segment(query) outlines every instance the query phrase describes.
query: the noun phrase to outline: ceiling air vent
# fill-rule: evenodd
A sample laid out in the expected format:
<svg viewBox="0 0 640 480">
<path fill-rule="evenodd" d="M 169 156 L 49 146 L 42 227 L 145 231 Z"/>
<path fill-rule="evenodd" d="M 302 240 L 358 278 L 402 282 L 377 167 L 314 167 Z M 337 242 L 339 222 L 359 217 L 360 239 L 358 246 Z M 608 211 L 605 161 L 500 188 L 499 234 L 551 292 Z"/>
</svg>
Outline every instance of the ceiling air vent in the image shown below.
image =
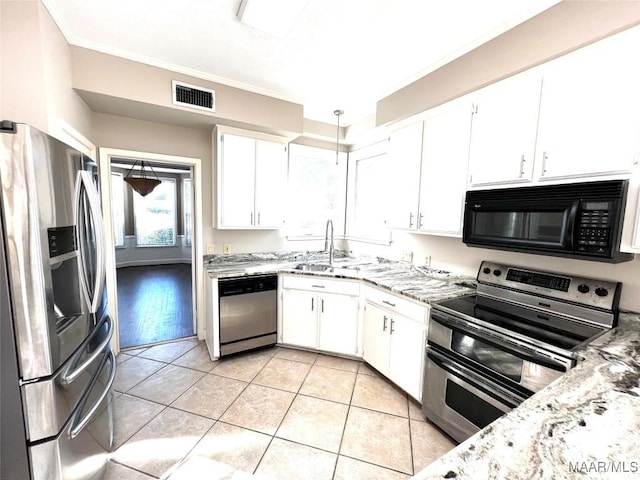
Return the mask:
<svg viewBox="0 0 640 480">
<path fill-rule="evenodd" d="M 203 110 L 210 112 L 215 112 L 215 91 L 181 82 L 172 81 L 173 100 L 173 104 Z"/>
</svg>

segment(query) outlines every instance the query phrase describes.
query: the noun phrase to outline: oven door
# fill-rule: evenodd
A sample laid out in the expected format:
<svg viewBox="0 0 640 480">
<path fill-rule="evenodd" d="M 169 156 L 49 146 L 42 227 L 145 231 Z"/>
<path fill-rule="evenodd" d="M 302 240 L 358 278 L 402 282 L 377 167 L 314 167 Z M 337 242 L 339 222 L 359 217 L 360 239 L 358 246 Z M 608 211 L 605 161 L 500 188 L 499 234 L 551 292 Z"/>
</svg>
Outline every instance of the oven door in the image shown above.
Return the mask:
<svg viewBox="0 0 640 480">
<path fill-rule="evenodd" d="M 432 308 L 428 336 L 428 343 L 439 347 L 462 359 L 488 371 L 502 381 L 510 382 L 532 393 L 537 392 L 569 370 L 573 360 L 556 358 L 539 352 L 530 346 L 521 344 L 514 339 L 505 337 L 494 331 L 490 331 L 481 326 L 456 318 Z"/>
<path fill-rule="evenodd" d="M 427 346 L 422 398 L 423 402 L 422 410 L 425 416 L 458 442 L 462 442 L 520 404 L 525 399 L 490 381 L 487 378 Z"/>
</svg>

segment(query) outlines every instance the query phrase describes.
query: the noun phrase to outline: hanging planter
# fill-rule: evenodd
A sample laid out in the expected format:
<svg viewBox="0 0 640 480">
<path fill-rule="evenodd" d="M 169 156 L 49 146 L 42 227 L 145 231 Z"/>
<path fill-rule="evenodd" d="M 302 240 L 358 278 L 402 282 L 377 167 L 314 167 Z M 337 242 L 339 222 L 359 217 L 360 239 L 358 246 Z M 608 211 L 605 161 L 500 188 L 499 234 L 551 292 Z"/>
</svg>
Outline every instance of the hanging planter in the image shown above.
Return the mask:
<svg viewBox="0 0 640 480">
<path fill-rule="evenodd" d="M 147 177 L 147 173 L 145 169 L 145 162 L 141 160 L 141 167 L 140 176 L 134 176 L 132 175 L 135 168 L 138 163 L 138 159 L 136 161 L 129 171 L 124 179 L 137 193 L 144 197 L 153 191 L 161 182 L 151 166 L 152 165 L 147 166 L 155 178 Z"/>
</svg>

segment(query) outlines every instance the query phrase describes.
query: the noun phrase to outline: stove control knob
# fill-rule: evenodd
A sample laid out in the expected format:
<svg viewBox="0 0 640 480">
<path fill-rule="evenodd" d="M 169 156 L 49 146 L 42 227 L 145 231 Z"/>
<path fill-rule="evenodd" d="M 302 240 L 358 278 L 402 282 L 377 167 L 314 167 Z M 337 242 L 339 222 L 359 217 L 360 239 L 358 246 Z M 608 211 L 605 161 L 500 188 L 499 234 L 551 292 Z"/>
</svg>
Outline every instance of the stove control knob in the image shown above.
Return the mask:
<svg viewBox="0 0 640 480">
<path fill-rule="evenodd" d="M 602 297 L 606 297 L 608 294 L 609 293 L 607 289 L 600 287 L 599 287 L 595 289 L 595 294 L 598 296 Z"/>
<path fill-rule="evenodd" d="M 496 276 L 500 276 L 502 272 L 498 269 L 494 269 L 493 272 L 494 275 Z"/>
<path fill-rule="evenodd" d="M 588 285 L 584 284 L 580 284 L 579 286 L 578 284 L 577 290 L 581 293 L 585 294 L 585 293 L 589 292 L 590 289 Z"/>
<path fill-rule="evenodd" d="M 491 269 L 488 267 L 484 267 L 483 269 L 483 273 L 485 274 L 489 274 L 491 273 Z"/>
</svg>

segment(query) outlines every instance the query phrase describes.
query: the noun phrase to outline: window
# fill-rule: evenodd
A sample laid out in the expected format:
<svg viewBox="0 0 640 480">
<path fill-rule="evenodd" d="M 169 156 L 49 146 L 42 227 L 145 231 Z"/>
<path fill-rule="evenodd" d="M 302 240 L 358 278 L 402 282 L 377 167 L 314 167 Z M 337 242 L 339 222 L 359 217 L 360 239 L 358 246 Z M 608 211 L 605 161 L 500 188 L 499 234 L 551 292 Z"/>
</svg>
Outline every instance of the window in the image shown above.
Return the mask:
<svg viewBox="0 0 640 480">
<path fill-rule="evenodd" d="M 294 237 L 324 236 L 326 223 L 329 218 L 333 220 L 336 235 L 344 233 L 344 225 L 346 177 L 346 154 L 341 153 L 336 163 L 336 151 L 313 147 L 291 144 L 289 151 L 288 194 L 287 236 Z"/>
<path fill-rule="evenodd" d="M 115 247 L 124 247 L 125 229 L 125 191 L 123 177 L 124 176 L 120 173 L 111 172 L 111 179 L 112 205 L 112 220 L 114 232 L 114 243 Z"/>
<path fill-rule="evenodd" d="M 183 209 L 183 221 L 184 243 L 185 246 L 192 246 L 192 182 L 190 178 L 184 178 L 182 185 Z"/>
<path fill-rule="evenodd" d="M 348 212 L 347 233 L 349 237 L 369 240 L 386 243 L 390 242 L 391 232 L 386 226 L 387 210 L 390 200 L 386 194 L 388 190 L 388 159 L 386 151 L 387 142 L 385 141 L 351 153 L 349 161 L 349 189 L 350 195 Z"/>
<path fill-rule="evenodd" d="M 136 240 L 137 246 L 174 246 L 176 242 L 176 180 L 171 178 L 160 178 L 161 182 L 151 193 L 144 197 L 134 192 L 134 201 Z"/>
</svg>

